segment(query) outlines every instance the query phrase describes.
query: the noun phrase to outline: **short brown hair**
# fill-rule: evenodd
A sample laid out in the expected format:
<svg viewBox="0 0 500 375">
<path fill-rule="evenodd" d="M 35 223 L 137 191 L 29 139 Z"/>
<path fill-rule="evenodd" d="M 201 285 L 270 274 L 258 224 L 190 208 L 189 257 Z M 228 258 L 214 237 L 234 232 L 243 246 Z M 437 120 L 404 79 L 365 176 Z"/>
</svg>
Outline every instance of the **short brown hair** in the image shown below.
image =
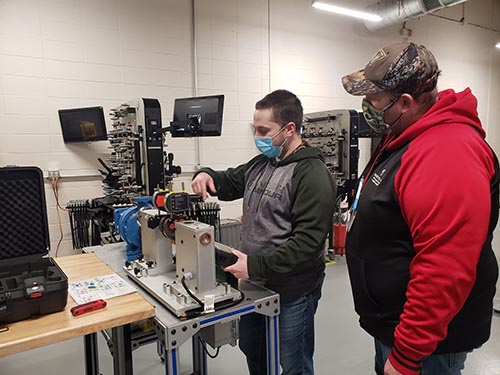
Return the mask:
<svg viewBox="0 0 500 375">
<path fill-rule="evenodd" d="M 295 123 L 297 132 L 300 132 L 300 128 L 302 124 L 303 116 L 303 108 L 301 103 L 297 96 L 289 91 L 281 89 L 270 93 L 256 103 L 255 108 L 256 110 L 271 109 L 273 118 L 273 120 L 282 127 L 291 122 Z"/>
</svg>

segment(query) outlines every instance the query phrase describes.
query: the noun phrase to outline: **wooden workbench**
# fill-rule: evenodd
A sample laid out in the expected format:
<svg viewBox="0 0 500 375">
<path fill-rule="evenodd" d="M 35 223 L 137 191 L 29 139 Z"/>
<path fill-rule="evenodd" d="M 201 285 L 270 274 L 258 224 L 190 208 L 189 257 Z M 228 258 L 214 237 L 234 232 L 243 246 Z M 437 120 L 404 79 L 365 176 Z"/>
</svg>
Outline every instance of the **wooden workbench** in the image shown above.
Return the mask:
<svg viewBox="0 0 500 375">
<path fill-rule="evenodd" d="M 40 347 L 73 338 L 82 336 L 146 319 L 154 316 L 154 307 L 136 292 L 126 295 L 108 299 L 106 308 L 77 317 L 73 317 L 70 312 L 70 308 L 76 305 L 75 301 L 68 295 L 68 302 L 64 311 L 36 317 L 30 319 L 1 326 L 7 328 L 7 331 L 0 332 L 0 357 Z M 111 274 L 115 273 L 94 254 L 80 254 L 55 259 L 58 264 L 68 277 L 69 282 Z"/>
</svg>

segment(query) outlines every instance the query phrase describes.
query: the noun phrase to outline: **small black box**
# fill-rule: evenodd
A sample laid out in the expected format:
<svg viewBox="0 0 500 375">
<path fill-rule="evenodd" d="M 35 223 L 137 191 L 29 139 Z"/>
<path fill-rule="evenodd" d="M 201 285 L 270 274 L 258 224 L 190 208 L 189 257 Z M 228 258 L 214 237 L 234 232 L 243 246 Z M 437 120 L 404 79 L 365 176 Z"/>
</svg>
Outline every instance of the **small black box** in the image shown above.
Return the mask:
<svg viewBox="0 0 500 375">
<path fill-rule="evenodd" d="M 67 304 L 68 284 L 67 276 L 51 258 L 43 256 L 48 254 L 50 245 L 46 204 L 44 188 L 43 173 L 38 167 L 5 167 L 0 169 L 0 323 L 7 323 L 26 319 L 33 315 L 46 314 L 63 310 Z"/>
</svg>

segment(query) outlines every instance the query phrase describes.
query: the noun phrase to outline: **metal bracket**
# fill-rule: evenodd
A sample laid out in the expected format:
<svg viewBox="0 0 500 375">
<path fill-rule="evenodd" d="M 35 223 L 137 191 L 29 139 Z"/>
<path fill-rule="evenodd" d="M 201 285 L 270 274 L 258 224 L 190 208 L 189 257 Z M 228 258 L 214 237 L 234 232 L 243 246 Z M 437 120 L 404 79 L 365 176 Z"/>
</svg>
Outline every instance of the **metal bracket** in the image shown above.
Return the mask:
<svg viewBox="0 0 500 375">
<path fill-rule="evenodd" d="M 279 296 L 277 295 L 263 298 L 255 301 L 255 312 L 267 316 L 274 316 L 279 315 L 280 311 L 280 305 Z"/>
<path fill-rule="evenodd" d="M 157 319 L 153 320 L 153 327 L 160 341 L 164 343 L 166 350 L 170 350 L 178 348 L 184 343 L 197 333 L 200 329 L 200 323 L 199 318 L 195 318 L 184 321 L 179 322 L 178 324 L 171 326 L 167 328 L 164 324 Z"/>
</svg>

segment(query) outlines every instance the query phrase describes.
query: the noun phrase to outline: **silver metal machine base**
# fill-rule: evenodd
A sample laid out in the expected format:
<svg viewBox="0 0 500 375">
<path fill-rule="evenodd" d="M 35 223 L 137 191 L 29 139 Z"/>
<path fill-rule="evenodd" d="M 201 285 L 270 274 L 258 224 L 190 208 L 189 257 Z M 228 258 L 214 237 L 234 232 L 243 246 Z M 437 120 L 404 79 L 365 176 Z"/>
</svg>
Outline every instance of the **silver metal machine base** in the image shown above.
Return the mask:
<svg viewBox="0 0 500 375">
<path fill-rule="evenodd" d="M 271 375 L 279 375 L 280 371 L 279 360 L 279 321 L 280 303 L 278 294 L 248 280 L 239 280 L 238 287 L 244 296 L 241 302 L 235 306 L 225 307 L 213 313 L 185 319 L 181 319 L 175 315 L 157 297 L 153 297 L 150 291 L 138 283 L 139 287 L 138 292 L 151 303 L 155 306 L 155 316 L 152 320 L 154 330 L 159 340 L 158 350 L 165 362 L 165 374 L 172 375 L 181 375 L 180 350 L 182 345 L 189 340 L 193 340 L 193 347 L 198 346 L 193 358 L 193 372 L 200 375 L 207 375 L 209 360 L 203 346 L 210 342 L 210 338 L 204 337 L 201 332 L 210 327 L 237 321 L 240 316 L 255 312 L 266 317 L 266 331 L 267 373 Z M 113 270 L 130 283 L 134 282 L 138 279 L 124 277 L 130 273 L 124 271 L 125 243 L 117 243 L 101 246 L 96 246 L 83 249 L 85 253 L 94 253 L 98 256 Z M 152 280 L 155 276 L 148 275 L 141 282 L 147 278 Z M 172 274 L 171 281 L 176 276 Z"/>
<path fill-rule="evenodd" d="M 163 305 L 179 317 L 185 317 L 188 311 L 198 309 L 201 307 L 194 299 L 190 297 L 180 282 L 176 280 L 175 272 L 152 275 L 143 274 L 136 275 L 132 269 L 127 269 L 125 266 L 124 269 L 128 277 L 138 284 L 149 293 Z M 203 295 L 200 295 L 194 291 L 190 291 L 204 303 L 207 304 L 207 295 L 213 295 L 213 303 L 217 304 L 226 301 L 238 301 L 241 297 L 241 293 L 226 283 L 218 283 L 215 289 Z"/>
</svg>

